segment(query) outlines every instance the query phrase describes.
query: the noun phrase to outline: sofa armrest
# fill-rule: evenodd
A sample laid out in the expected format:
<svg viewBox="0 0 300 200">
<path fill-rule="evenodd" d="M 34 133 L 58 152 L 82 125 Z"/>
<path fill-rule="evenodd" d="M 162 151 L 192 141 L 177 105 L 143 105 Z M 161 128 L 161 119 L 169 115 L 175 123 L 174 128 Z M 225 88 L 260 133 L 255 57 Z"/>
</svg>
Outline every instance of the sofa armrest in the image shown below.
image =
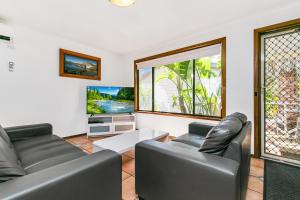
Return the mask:
<svg viewBox="0 0 300 200">
<path fill-rule="evenodd" d="M 29 139 L 36 136 L 49 135 L 53 134 L 52 133 L 52 125 L 48 123 L 44 123 L 42 124 L 26 125 L 22 126 L 18 126 L 5 128 L 5 130 L 10 138 L 12 142 Z"/>
<path fill-rule="evenodd" d="M 11 199 L 34 200 L 61 200 L 65 199 L 80 200 L 84 199 L 87 200 L 101 199 L 110 200 L 121 200 L 121 155 L 109 150 L 104 150 L 99 152 L 89 155 L 51 167 L 47 169 L 43 170 L 9 181 L 0 184 L 0 199 Z"/>
<path fill-rule="evenodd" d="M 175 200 L 189 199 L 190 200 L 219 200 L 221 199 L 240 200 L 239 174 L 239 164 L 235 161 L 214 155 L 198 152 L 193 149 L 186 149 L 174 146 L 167 143 L 162 143 L 151 140 L 137 144 L 136 149 L 136 191 L 139 196 L 144 199 L 151 200 L 159 199 L 164 200 L 170 199 Z"/>
<path fill-rule="evenodd" d="M 200 122 L 193 122 L 189 124 L 189 133 L 200 135 L 204 137 L 206 137 L 207 133 L 216 125 Z"/>
</svg>

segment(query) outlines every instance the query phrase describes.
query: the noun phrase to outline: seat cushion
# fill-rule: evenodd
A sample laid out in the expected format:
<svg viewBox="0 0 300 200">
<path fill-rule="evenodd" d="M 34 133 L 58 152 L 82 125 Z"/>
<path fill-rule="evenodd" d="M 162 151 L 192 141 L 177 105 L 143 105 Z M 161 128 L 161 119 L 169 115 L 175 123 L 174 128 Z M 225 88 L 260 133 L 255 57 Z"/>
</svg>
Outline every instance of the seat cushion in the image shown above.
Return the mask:
<svg viewBox="0 0 300 200">
<path fill-rule="evenodd" d="M 0 138 L 0 182 L 2 182 L 10 180 L 17 177 L 22 176 L 26 174 L 19 161 L 14 149 L 1 137 Z"/>
<path fill-rule="evenodd" d="M 38 147 L 49 144 L 53 143 L 57 141 L 61 141 L 62 139 L 55 135 L 49 134 L 50 135 L 37 136 L 33 138 L 25 140 L 17 141 L 13 143 L 14 146 L 16 150 L 17 154 L 24 152 L 22 151 L 26 152 L 26 151 L 36 147 Z"/>
<path fill-rule="evenodd" d="M 187 133 L 189 134 L 185 134 L 181 136 L 180 136 L 173 140 L 174 141 L 182 143 L 196 147 L 200 148 L 203 143 L 205 139 L 206 138 L 202 136 L 197 134 Z"/>
<path fill-rule="evenodd" d="M 226 118 L 223 120 L 208 133 L 205 140 L 199 150 L 200 152 L 211 153 L 218 155 L 222 155 L 224 151 L 227 147 L 230 142 L 239 132 L 242 128 L 242 126 L 243 126 L 241 121 L 235 117 L 229 117 L 231 118 Z"/>
<path fill-rule="evenodd" d="M 16 153 L 14 146 L 11 142 L 9 137 L 6 132 L 2 127 L 0 124 L 0 136 L 1 140 L 0 143 L 1 147 L 0 147 L 2 151 L 1 153 L 4 153 L 6 157 L 8 157 L 14 162 L 18 163 L 19 161 L 19 160 Z"/>
<path fill-rule="evenodd" d="M 11 142 L 9 137 L 3 127 L 0 125 L 0 137 L 2 137 L 8 145 L 12 147 L 13 146 Z"/>
<path fill-rule="evenodd" d="M 25 170 L 28 174 L 36 172 L 41 170 L 46 169 L 52 166 L 53 166 L 73 160 L 86 155 L 84 152 L 80 151 L 69 151 L 59 155 L 53 156 L 46 159 L 41 160 L 43 161 L 38 162 L 26 167 Z"/>
<path fill-rule="evenodd" d="M 171 142 L 167 142 L 167 144 L 173 146 L 188 150 L 193 150 L 197 152 L 198 152 L 199 148 L 200 147 L 197 147 L 183 143 L 174 141 L 169 141 Z"/>
<path fill-rule="evenodd" d="M 53 135 L 43 135 L 45 136 L 40 136 L 27 140 L 15 142 L 14 145 L 18 155 L 21 161 L 22 165 L 27 173 L 32 173 L 40 170 L 45 169 L 58 164 L 78 158 L 87 154 L 83 152 L 83 151 L 76 147 L 66 142 L 62 139 L 57 136 Z"/>
</svg>

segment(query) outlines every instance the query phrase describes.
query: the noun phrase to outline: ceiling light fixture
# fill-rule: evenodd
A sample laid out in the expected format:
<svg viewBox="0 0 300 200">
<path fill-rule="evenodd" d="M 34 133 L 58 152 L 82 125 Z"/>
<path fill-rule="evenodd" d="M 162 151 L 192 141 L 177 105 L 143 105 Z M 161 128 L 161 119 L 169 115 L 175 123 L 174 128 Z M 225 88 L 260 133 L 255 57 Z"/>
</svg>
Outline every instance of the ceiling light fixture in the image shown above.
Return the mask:
<svg viewBox="0 0 300 200">
<path fill-rule="evenodd" d="M 121 7 L 127 7 L 135 3 L 136 0 L 109 0 L 111 3 Z"/>
</svg>

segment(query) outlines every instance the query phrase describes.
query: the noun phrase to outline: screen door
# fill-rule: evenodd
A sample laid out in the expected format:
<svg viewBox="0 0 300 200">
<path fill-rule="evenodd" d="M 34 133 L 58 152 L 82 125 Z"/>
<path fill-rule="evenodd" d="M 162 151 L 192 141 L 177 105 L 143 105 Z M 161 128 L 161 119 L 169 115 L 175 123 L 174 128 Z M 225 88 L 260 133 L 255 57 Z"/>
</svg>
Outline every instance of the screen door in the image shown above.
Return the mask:
<svg viewBox="0 0 300 200">
<path fill-rule="evenodd" d="M 265 33 L 261 34 L 261 50 L 260 54 L 261 60 L 261 78 L 260 82 L 261 92 L 261 151 L 263 157 L 268 158 L 285 161 L 297 164 L 300 164 L 300 79 L 300 26 L 296 27 L 292 27 L 278 31 Z"/>
</svg>

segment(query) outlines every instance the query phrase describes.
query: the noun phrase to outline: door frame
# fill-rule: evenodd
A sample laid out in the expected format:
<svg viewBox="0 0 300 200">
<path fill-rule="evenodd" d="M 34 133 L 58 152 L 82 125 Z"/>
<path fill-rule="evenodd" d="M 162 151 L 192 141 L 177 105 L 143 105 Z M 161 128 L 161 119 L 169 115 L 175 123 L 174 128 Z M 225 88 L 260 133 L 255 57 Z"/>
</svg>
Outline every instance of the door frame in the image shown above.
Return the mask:
<svg viewBox="0 0 300 200">
<path fill-rule="evenodd" d="M 278 30 L 286 28 L 292 26 L 300 25 L 300 18 L 299 18 L 297 19 L 296 19 L 268 26 L 260 28 L 254 30 L 254 157 L 258 158 L 261 157 L 261 133 L 260 135 L 261 127 L 261 115 L 260 111 L 261 107 L 261 94 L 260 90 L 261 78 L 261 64 L 260 60 L 261 58 L 261 47 L 260 49 L 261 43 L 261 34 Z"/>
</svg>

